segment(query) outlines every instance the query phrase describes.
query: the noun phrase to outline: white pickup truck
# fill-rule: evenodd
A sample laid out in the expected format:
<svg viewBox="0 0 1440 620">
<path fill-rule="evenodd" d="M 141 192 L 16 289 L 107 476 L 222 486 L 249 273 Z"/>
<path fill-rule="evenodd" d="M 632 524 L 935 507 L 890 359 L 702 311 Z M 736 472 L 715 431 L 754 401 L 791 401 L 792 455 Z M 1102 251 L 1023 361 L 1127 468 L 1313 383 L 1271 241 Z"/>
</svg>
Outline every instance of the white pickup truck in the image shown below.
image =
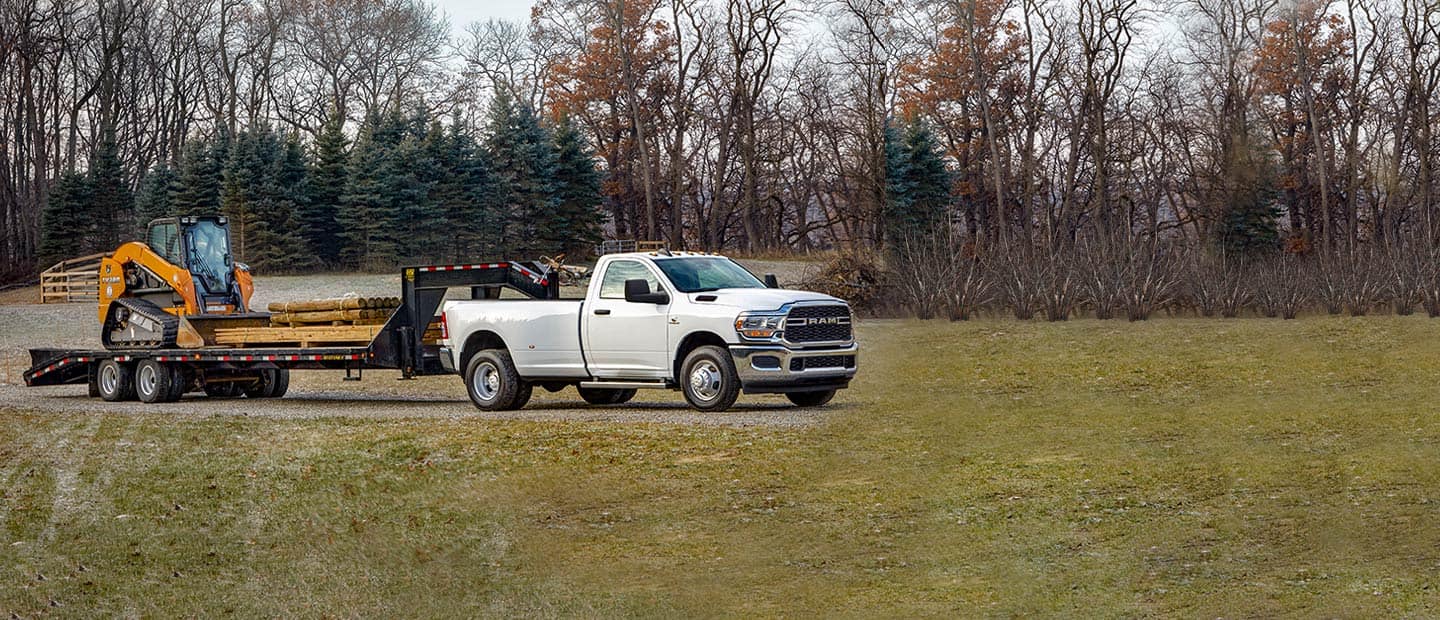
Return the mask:
<svg viewBox="0 0 1440 620">
<path fill-rule="evenodd" d="M 463 376 L 473 403 L 483 411 L 523 408 L 536 386 L 555 392 L 573 385 L 590 404 L 619 404 L 629 400 L 642 388 L 680 389 L 692 407 L 716 412 L 731 407 L 740 393 L 782 393 L 798 406 L 820 406 L 849 384 L 857 369 L 858 346 L 853 337 L 851 308 L 842 300 L 822 294 L 776 288 L 773 276 L 763 281 L 727 257 L 709 254 L 665 251 L 606 255 L 600 259 L 584 299 L 481 299 L 446 301 L 442 308 L 441 365 Z"/>
</svg>

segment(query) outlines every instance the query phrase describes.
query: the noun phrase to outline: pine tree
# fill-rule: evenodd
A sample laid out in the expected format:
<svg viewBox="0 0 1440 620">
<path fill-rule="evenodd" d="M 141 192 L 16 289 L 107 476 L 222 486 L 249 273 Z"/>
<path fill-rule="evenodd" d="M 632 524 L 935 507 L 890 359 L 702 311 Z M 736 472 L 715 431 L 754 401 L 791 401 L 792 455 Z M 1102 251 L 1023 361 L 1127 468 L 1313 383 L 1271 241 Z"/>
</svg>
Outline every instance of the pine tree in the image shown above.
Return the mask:
<svg viewBox="0 0 1440 620">
<path fill-rule="evenodd" d="M 213 215 L 220 212 L 223 168 L 229 156 L 229 136 L 222 131 L 219 137 L 209 140 L 189 140 L 182 149 L 180 167 L 172 201 L 175 215 Z"/>
<path fill-rule="evenodd" d="M 309 171 L 309 195 L 307 200 L 297 206 L 297 220 L 312 253 L 323 263 L 332 265 L 339 260 L 341 251 L 340 227 L 337 218 L 347 181 L 348 149 L 349 143 L 343 131 L 344 115 L 336 109 L 331 115 L 315 142 L 313 162 Z"/>
<path fill-rule="evenodd" d="M 926 233 L 931 233 L 944 223 L 949 211 L 952 194 L 952 178 L 945 165 L 941 149 L 932 130 L 923 120 L 916 119 L 907 130 L 905 139 L 908 161 L 906 172 L 909 189 L 909 224 Z"/>
<path fill-rule="evenodd" d="M 568 116 L 561 120 L 555 135 L 555 147 L 557 163 L 555 170 L 557 204 L 554 231 L 556 235 L 547 241 L 571 255 L 575 255 L 600 241 L 600 228 L 604 216 L 601 210 L 600 176 L 595 166 L 594 155 L 577 127 Z"/>
<path fill-rule="evenodd" d="M 1273 162 L 1258 148 L 1241 145 L 1226 177 L 1228 185 L 1225 189 L 1229 201 L 1219 223 L 1219 242 L 1223 250 L 1237 255 L 1252 256 L 1276 250 L 1280 244 L 1277 223 L 1280 212 L 1276 205 L 1279 194 Z"/>
<path fill-rule="evenodd" d="M 341 227 L 341 237 L 346 242 L 341 257 L 342 261 L 363 269 L 376 269 L 392 267 L 396 262 L 395 224 L 396 218 L 392 193 L 394 168 L 393 159 L 394 130 L 372 117 L 362 126 L 351 154 L 350 170 L 338 217 Z"/>
<path fill-rule="evenodd" d="M 400 123 L 400 139 L 395 148 L 392 196 L 396 201 L 394 208 L 398 218 L 400 251 L 406 262 L 433 262 L 442 256 L 446 224 L 443 209 L 432 194 L 434 186 L 443 174 L 437 155 L 442 149 L 444 132 L 438 122 L 431 122 L 426 114 L 420 113 L 408 118 L 394 117 L 393 122 Z"/>
<path fill-rule="evenodd" d="M 89 230 L 85 219 L 91 200 L 90 182 L 88 176 L 70 171 L 61 176 L 51 188 L 48 201 L 42 213 L 38 258 L 42 266 L 47 266 L 56 262 L 85 254 Z"/>
<path fill-rule="evenodd" d="M 135 199 L 136 211 L 137 239 L 142 237 L 150 221 L 173 215 L 174 209 L 172 198 L 178 178 L 173 169 L 163 162 L 152 167 L 142 180 Z"/>
<path fill-rule="evenodd" d="M 944 224 L 950 206 L 951 194 L 951 179 L 933 133 L 923 121 L 915 118 L 902 134 L 890 124 L 886 125 L 887 200 L 885 215 L 887 236 L 892 244 L 911 239 L 928 237 Z"/>
<path fill-rule="evenodd" d="M 307 248 L 295 215 L 297 204 L 305 199 L 305 165 L 301 148 L 293 138 L 282 142 L 281 137 L 267 126 L 263 125 L 239 133 L 230 151 L 230 157 L 223 171 L 222 211 L 229 217 L 234 256 L 261 272 L 294 272 L 313 266 L 312 256 Z"/>
<path fill-rule="evenodd" d="M 479 148 L 458 118 L 440 144 L 436 158 L 443 173 L 432 188 L 432 196 L 443 213 L 447 228 L 446 259 L 454 261 L 478 260 L 497 253 L 494 241 L 498 238 L 499 208 L 495 201 L 493 184 L 488 164 Z"/>
<path fill-rule="evenodd" d="M 278 155 L 267 179 L 266 190 L 270 193 L 269 210 L 261 214 L 267 225 L 265 231 L 266 237 L 259 240 L 266 245 L 271 264 L 269 271 L 300 271 L 313 268 L 319 264 L 318 259 L 309 248 L 298 214 L 304 210 L 309 201 L 309 190 L 304 150 L 297 136 L 292 133 L 281 141 Z"/>
<path fill-rule="evenodd" d="M 552 253 L 560 249 L 553 241 L 564 234 L 556 221 L 557 201 L 555 184 L 556 158 L 552 140 L 529 106 L 518 102 L 503 89 L 496 95 L 491 107 L 486 148 L 496 180 L 497 196 L 506 206 L 501 218 L 505 224 L 500 245 L 505 255 L 525 255 L 539 253 Z"/>
<path fill-rule="evenodd" d="M 119 157 L 114 125 L 107 122 L 101 129 L 101 138 L 91 156 L 88 173 L 90 189 L 90 202 L 82 212 L 86 213 L 92 234 L 82 249 L 96 252 L 112 250 L 128 238 L 134 227 L 134 199 L 126 178 L 126 173 Z"/>
<path fill-rule="evenodd" d="M 892 119 L 887 119 L 884 126 L 885 186 L 885 200 L 883 214 L 885 236 L 888 242 L 893 245 L 907 232 L 902 222 L 904 214 L 909 213 L 911 204 L 911 189 L 909 183 L 909 159 L 902 135 Z"/>
</svg>

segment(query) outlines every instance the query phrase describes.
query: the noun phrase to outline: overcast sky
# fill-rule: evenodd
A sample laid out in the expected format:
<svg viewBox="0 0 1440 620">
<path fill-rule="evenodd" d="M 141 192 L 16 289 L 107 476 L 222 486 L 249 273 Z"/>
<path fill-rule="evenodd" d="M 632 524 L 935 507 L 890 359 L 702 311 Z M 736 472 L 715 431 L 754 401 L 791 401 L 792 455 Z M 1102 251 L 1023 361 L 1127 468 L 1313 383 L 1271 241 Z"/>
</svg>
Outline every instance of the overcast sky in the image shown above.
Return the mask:
<svg viewBox="0 0 1440 620">
<path fill-rule="evenodd" d="M 530 10 L 534 3 L 533 0 L 434 0 L 437 7 L 448 15 L 453 33 L 461 33 L 470 22 L 481 22 L 491 19 L 528 22 Z"/>
</svg>

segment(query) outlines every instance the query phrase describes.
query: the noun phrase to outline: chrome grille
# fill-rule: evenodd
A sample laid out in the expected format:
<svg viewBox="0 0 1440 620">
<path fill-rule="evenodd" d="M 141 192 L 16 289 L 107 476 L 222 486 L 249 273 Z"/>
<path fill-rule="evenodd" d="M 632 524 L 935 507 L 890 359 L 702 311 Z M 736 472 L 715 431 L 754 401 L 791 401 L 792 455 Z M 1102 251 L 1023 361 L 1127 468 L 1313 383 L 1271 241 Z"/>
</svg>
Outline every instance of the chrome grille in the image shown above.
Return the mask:
<svg viewBox="0 0 1440 620">
<path fill-rule="evenodd" d="M 850 309 L 843 305 L 810 305 L 794 307 L 787 316 L 785 332 L 785 340 L 798 343 L 847 341 L 851 339 L 852 330 Z"/>
</svg>

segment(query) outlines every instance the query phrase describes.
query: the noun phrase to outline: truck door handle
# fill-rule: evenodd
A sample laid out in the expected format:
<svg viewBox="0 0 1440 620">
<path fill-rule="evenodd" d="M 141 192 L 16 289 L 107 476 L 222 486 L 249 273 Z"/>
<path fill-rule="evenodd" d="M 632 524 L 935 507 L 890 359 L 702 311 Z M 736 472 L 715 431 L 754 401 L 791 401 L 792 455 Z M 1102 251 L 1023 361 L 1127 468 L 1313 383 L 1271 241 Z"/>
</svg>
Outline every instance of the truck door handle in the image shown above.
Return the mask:
<svg viewBox="0 0 1440 620">
<path fill-rule="evenodd" d="M 600 315 L 610 315 L 612 310 L 608 309 L 595 309 L 593 314 Z"/>
</svg>

